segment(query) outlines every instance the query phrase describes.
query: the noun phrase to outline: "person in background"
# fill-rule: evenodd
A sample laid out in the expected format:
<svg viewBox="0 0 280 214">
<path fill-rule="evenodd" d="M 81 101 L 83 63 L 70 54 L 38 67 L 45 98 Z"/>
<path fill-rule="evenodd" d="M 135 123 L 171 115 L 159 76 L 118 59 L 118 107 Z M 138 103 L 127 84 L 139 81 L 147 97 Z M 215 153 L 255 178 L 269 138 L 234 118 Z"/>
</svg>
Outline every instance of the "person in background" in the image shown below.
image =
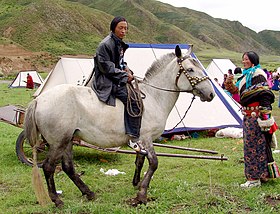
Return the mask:
<svg viewBox="0 0 280 214">
<path fill-rule="evenodd" d="M 273 85 L 272 74 L 265 68 L 262 70 L 266 73 L 267 77 L 267 80 L 269 88 L 271 89 Z"/>
<path fill-rule="evenodd" d="M 236 67 L 234 70 L 234 82 L 235 84 L 238 80 L 238 77 L 239 79 L 242 75 L 242 69 L 240 67 Z"/>
<path fill-rule="evenodd" d="M 27 82 L 26 87 L 26 88 L 31 89 L 35 88 L 34 87 L 34 84 L 32 76 L 28 73 L 27 74 L 27 79 L 26 84 Z"/>
<path fill-rule="evenodd" d="M 136 114 L 131 116 L 131 112 L 128 112 L 128 86 L 134 78 L 132 72 L 124 61 L 124 54 L 129 46 L 123 42 L 123 39 L 126 35 L 128 28 L 127 20 L 121 16 L 117 16 L 111 21 L 110 28 L 111 31 L 109 35 L 101 41 L 96 51 L 96 55 L 94 58 L 94 75 L 93 88 L 99 100 L 111 106 L 116 106 L 116 98 L 120 99 L 124 106 L 124 115 L 125 133 L 129 136 L 128 145 L 136 151 L 142 154 L 148 154 L 142 147 L 142 142 L 139 138 L 140 136 L 140 132 L 142 115 L 140 115 L 141 110 L 136 99 L 130 98 L 132 111 Z"/>
<path fill-rule="evenodd" d="M 239 78 L 242 74 L 242 72 L 241 68 L 237 67 L 236 67 L 234 71 L 234 76 L 232 73 L 228 75 L 228 76 L 224 84 L 225 85 L 225 89 L 229 92 L 234 100 L 239 103 L 240 102 L 240 98 L 239 94 L 238 89 L 239 88 L 235 87 L 235 83 L 237 82 L 238 76 Z"/>
<path fill-rule="evenodd" d="M 219 82 L 218 83 L 218 78 L 214 78 L 214 79 L 217 83 L 220 87 L 221 86 Z"/>
<path fill-rule="evenodd" d="M 271 89 L 277 91 L 279 91 L 279 75 L 277 74 L 273 79 L 273 85 Z"/>
<path fill-rule="evenodd" d="M 239 186 L 243 188 L 247 188 L 261 186 L 261 182 L 266 182 L 270 178 L 274 178 L 279 177 L 279 170 L 273 158 L 271 149 L 272 139 L 272 135 L 278 128 L 272 116 L 272 104 L 275 98 L 274 95 L 268 86 L 266 73 L 261 68 L 259 61 L 259 57 L 254 51 L 248 51 L 243 54 L 242 58 L 242 62 L 244 66 L 243 76 L 237 80 L 236 87 L 238 88 L 240 96 L 240 102 L 244 114 L 243 123 L 244 158 L 244 168 L 245 176 L 247 181 Z"/>
<path fill-rule="evenodd" d="M 232 69 L 228 69 L 228 76 L 233 76 L 233 74 Z"/>
</svg>

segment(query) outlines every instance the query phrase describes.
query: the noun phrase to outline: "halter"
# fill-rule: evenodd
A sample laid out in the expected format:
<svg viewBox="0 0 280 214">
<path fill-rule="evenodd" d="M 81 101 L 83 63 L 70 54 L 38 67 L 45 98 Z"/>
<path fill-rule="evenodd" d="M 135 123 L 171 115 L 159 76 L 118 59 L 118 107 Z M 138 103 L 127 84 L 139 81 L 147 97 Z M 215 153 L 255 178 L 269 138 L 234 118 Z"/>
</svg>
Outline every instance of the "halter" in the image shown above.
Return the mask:
<svg viewBox="0 0 280 214">
<path fill-rule="evenodd" d="M 190 57 L 188 56 L 186 56 L 182 58 L 177 58 L 177 62 L 180 68 L 176 76 L 175 84 L 178 88 L 178 82 L 180 75 L 181 77 L 182 72 L 186 77 L 190 83 L 193 89 L 194 89 L 196 85 L 205 80 L 209 79 L 209 76 L 198 77 L 194 76 L 194 77 L 189 74 L 185 69 L 182 64 L 182 62 L 186 59 Z"/>
<path fill-rule="evenodd" d="M 175 83 L 175 84 L 178 89 L 178 85 L 177 84 L 180 77 L 183 72 L 184 74 L 189 81 L 192 87 L 192 89 L 190 90 L 176 90 L 163 88 L 152 85 L 146 82 L 142 81 L 143 78 L 138 77 L 134 75 L 134 79 L 137 81 L 149 86 L 156 89 L 169 92 L 193 92 L 195 88 L 196 85 L 205 80 L 209 79 L 209 76 L 197 77 L 192 77 L 185 69 L 182 64 L 182 62 L 188 58 L 189 58 L 189 56 L 185 56 L 183 57 L 179 57 L 177 58 L 177 62 L 180 68 L 176 76 Z M 188 68 L 187 70 L 189 70 Z"/>
</svg>

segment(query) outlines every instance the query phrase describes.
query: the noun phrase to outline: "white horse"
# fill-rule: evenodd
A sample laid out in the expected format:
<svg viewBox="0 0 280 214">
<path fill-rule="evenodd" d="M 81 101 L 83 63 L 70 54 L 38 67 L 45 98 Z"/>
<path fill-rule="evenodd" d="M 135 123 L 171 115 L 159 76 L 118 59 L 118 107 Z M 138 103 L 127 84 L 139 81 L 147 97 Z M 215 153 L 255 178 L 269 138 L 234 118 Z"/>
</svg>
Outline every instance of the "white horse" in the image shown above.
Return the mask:
<svg viewBox="0 0 280 214">
<path fill-rule="evenodd" d="M 69 85 L 65 84 L 54 87 L 42 94 L 30 103 L 25 115 L 25 123 L 24 123 L 26 138 L 33 147 L 34 163 L 36 163 L 36 149 L 39 145 L 38 137 L 41 136 L 49 145 L 49 151 L 47 157 L 44 161 L 42 166 L 47 184 L 49 196 L 56 206 L 62 206 L 63 204 L 56 191 L 54 179 L 54 174 L 57 161 L 62 160 L 62 168 L 69 177 L 81 191 L 90 200 L 94 198 L 94 194 L 80 178 L 75 172 L 73 164 L 72 153 L 73 137 L 78 138 L 86 142 L 103 148 L 123 146 L 128 142 L 128 137 L 125 133 L 123 118 L 124 118 L 124 106 L 118 99 L 115 107 L 109 106 L 99 101 L 92 89 L 88 87 Z M 210 102 L 214 97 L 214 90 L 211 82 L 198 61 L 191 56 L 192 48 L 190 48 L 185 56 L 182 56 L 181 49 L 177 46 L 174 53 L 167 54 L 153 63 L 146 73 L 143 82 L 139 83 L 139 88 L 147 96 L 143 99 L 144 109 L 140 134 L 143 145 L 148 152 L 147 157 L 149 164 L 148 170 L 140 183 L 140 173 L 144 162 L 145 156 L 137 154 L 135 174 L 133 180 L 133 185 L 140 187 L 136 197 L 132 201 L 133 205 L 147 203 L 147 191 L 151 178 L 158 166 L 158 161 L 153 146 L 153 140 L 157 139 L 163 133 L 168 116 L 176 102 L 181 91 L 188 92 L 200 97 L 201 101 L 206 101 Z M 35 192 L 39 203 L 44 203 L 40 198 L 35 186 Z M 37 164 L 34 164 L 36 170 Z"/>
</svg>

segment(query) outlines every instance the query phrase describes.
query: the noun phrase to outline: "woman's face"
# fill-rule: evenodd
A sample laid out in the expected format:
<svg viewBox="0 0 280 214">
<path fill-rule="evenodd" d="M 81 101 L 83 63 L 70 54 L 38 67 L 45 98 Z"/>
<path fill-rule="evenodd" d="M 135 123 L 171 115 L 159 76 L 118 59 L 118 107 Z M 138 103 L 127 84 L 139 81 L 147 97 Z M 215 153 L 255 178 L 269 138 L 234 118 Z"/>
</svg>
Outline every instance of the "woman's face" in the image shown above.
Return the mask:
<svg viewBox="0 0 280 214">
<path fill-rule="evenodd" d="M 243 57 L 242 62 L 245 69 L 246 69 L 250 68 L 254 66 L 254 64 L 252 64 L 247 55 L 246 53 Z"/>
</svg>

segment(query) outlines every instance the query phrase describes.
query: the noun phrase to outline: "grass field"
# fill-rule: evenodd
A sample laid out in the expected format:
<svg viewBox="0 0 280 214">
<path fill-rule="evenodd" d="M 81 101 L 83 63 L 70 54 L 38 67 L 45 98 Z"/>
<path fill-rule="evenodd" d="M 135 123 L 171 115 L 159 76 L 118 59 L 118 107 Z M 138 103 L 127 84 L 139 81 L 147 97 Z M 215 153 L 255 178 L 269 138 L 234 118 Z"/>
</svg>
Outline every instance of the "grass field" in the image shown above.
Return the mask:
<svg viewBox="0 0 280 214">
<path fill-rule="evenodd" d="M 154 199 L 146 205 L 142 205 L 135 208 L 129 206 L 126 201 L 136 196 L 136 192 L 131 183 L 133 178 L 135 157 L 131 155 L 107 153 L 75 146 L 74 151 L 74 160 L 77 172 L 83 172 L 82 178 L 96 194 L 96 200 L 88 201 L 84 198 L 76 187 L 64 173 L 59 171 L 55 175 L 57 189 L 62 191 L 61 197 L 65 204 L 63 208 L 59 209 L 55 208 L 53 204 L 43 207 L 37 204 L 31 184 L 31 168 L 19 162 L 15 153 L 15 142 L 22 129 L 0 122 L 0 201 L 1 213 L 77 213 L 81 214 L 88 213 L 195 213 L 280 213 L 280 179 L 271 181 L 258 188 L 242 190 L 238 184 L 245 182 L 242 159 L 243 155 L 243 146 L 242 139 L 219 139 L 212 137 L 201 137 L 194 139 L 188 139 L 181 141 L 167 141 L 166 144 L 181 146 L 214 150 L 228 157 L 228 161 L 224 161 L 159 157 L 159 167 L 152 179 L 147 196 Z M 19 104 L 25 106 L 30 101 L 35 90 L 17 89 L 8 89 L 6 84 L 0 84 L 0 107 L 9 104 Z M 106 176 L 100 171 L 101 167 L 105 170 L 116 169 L 126 173 L 115 176 Z M 280 112 L 278 105 L 278 92 L 275 92 L 277 100 L 274 104 L 274 115 L 279 124 Z M 196 154 L 193 152 L 185 152 L 156 147 L 157 152 Z M 274 154 L 275 161 L 280 165 L 280 154 Z M 143 174 L 147 168 L 147 161 L 143 169 Z M 276 134 L 280 140 L 279 130 Z M 207 155 L 200 153 L 195 153 L 199 155 Z"/>
</svg>

